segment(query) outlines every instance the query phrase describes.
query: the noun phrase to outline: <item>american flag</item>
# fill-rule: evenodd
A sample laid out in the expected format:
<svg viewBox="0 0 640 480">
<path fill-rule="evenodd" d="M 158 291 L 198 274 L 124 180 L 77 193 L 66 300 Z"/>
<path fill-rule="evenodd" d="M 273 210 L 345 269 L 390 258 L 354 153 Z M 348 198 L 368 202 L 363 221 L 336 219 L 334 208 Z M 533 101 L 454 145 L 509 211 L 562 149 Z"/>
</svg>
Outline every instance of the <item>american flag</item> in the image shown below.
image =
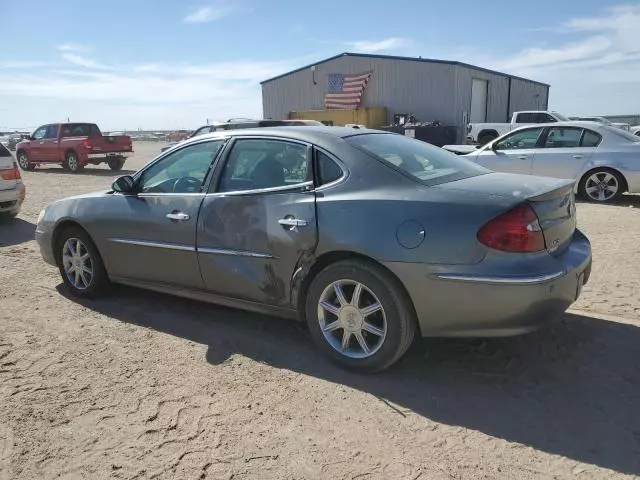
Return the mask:
<svg viewBox="0 0 640 480">
<path fill-rule="evenodd" d="M 360 106 L 362 96 L 372 73 L 370 72 L 358 74 L 347 74 L 333 73 L 327 75 L 327 92 L 325 98 L 325 109 L 354 109 Z"/>
</svg>

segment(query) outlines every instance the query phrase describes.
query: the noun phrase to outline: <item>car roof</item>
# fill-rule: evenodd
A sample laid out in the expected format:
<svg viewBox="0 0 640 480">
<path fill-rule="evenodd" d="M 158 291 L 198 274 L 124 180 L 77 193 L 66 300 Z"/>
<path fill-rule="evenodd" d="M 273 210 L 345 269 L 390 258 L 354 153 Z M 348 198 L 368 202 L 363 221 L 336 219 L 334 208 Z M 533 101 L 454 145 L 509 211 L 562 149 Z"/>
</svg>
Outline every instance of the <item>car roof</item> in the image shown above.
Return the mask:
<svg viewBox="0 0 640 480">
<path fill-rule="evenodd" d="M 372 134 L 392 134 L 388 132 L 370 129 L 356 129 L 345 127 L 340 127 L 318 126 L 312 125 L 310 126 L 288 126 L 268 127 L 228 130 L 200 135 L 189 140 L 189 143 L 208 138 L 238 137 L 247 136 L 264 136 L 288 138 L 313 143 L 317 140 L 324 139 L 328 137 L 341 138 L 345 138 L 359 135 Z"/>
</svg>

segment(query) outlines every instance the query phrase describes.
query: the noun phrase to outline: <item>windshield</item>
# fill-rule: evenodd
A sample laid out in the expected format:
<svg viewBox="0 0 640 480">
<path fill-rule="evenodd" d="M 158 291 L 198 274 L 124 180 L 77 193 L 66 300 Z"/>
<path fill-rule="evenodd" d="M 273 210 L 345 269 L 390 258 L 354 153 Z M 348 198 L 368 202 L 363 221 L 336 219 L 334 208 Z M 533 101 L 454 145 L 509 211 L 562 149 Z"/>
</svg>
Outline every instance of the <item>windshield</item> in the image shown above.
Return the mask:
<svg viewBox="0 0 640 480">
<path fill-rule="evenodd" d="M 483 174 L 491 172 L 490 171 L 458 156 L 442 149 L 421 141 L 394 134 L 364 134 L 345 138 L 347 142 L 420 182 L 429 185 L 435 185 Z"/>
</svg>

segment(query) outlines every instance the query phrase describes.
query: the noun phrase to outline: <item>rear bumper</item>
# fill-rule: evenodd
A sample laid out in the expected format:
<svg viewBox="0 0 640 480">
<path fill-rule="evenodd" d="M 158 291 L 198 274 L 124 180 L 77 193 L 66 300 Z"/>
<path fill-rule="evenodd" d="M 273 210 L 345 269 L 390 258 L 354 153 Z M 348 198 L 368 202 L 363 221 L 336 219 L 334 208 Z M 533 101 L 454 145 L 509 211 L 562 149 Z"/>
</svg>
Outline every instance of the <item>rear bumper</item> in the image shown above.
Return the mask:
<svg viewBox="0 0 640 480">
<path fill-rule="evenodd" d="M 125 152 L 116 152 L 96 153 L 92 153 L 81 155 L 79 159 L 81 163 L 99 163 L 106 162 L 111 159 L 116 158 L 125 159 L 132 155 L 134 151 L 129 151 Z"/>
<path fill-rule="evenodd" d="M 0 213 L 18 213 L 20 210 L 25 197 L 26 191 L 24 184 L 20 183 L 13 188 L 6 190 L 0 190 Z"/>
<path fill-rule="evenodd" d="M 487 274 L 483 262 L 464 272 L 452 271 L 433 272 L 427 265 L 411 264 L 394 264 L 388 265 L 406 286 L 415 308 L 422 336 L 483 337 L 508 336 L 530 332 L 560 317 L 578 297 L 584 284 L 589 278 L 592 260 L 590 242 L 581 232 L 576 231 L 573 240 L 566 250 L 557 258 L 551 257 L 543 266 L 549 270 L 521 275 L 501 275 Z"/>
</svg>

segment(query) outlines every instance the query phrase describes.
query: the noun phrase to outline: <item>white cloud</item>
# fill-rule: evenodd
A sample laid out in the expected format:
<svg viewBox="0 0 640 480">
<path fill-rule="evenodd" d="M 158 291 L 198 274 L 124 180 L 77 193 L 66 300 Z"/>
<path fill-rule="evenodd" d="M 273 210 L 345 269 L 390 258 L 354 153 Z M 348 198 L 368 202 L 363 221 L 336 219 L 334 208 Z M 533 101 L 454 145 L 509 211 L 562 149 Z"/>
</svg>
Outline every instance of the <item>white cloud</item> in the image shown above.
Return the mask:
<svg viewBox="0 0 640 480">
<path fill-rule="evenodd" d="M 184 19 L 184 22 L 194 24 L 203 23 L 207 23 L 212 21 L 221 19 L 239 11 L 240 11 L 240 7 L 237 3 L 217 2 L 211 5 L 205 6 L 192 10 Z"/>
<path fill-rule="evenodd" d="M 77 67 L 57 67 L 39 72 L 0 72 L 0 105 L 12 113 L 10 123 L 17 127 L 34 127 L 53 118 L 94 118 L 105 130 L 132 128 L 193 128 L 203 124 L 206 118 L 221 120 L 233 117 L 262 117 L 262 105 L 259 81 L 292 69 L 298 64 L 298 60 L 267 62 L 242 61 L 201 64 L 178 63 L 174 64 L 102 65 L 104 69 L 96 69 L 93 61 L 84 59 L 72 63 Z"/>
<path fill-rule="evenodd" d="M 0 61 L 0 69 L 29 69 L 47 67 L 53 65 L 49 62 L 31 61 L 23 61 Z"/>
<path fill-rule="evenodd" d="M 68 52 L 85 53 L 91 51 L 90 47 L 82 44 L 74 43 L 66 43 L 57 46 L 57 49 L 62 52 Z"/>
<path fill-rule="evenodd" d="M 88 68 L 97 69 L 108 69 L 111 67 L 98 63 L 93 60 L 77 54 L 71 53 L 65 53 L 61 55 L 63 59 L 67 60 L 67 61 L 76 65 Z"/>
<path fill-rule="evenodd" d="M 408 39 L 399 37 L 391 37 L 377 41 L 370 41 L 366 40 L 345 42 L 348 47 L 355 52 L 366 53 L 374 53 L 402 48 L 409 46 L 411 43 Z"/>
</svg>

